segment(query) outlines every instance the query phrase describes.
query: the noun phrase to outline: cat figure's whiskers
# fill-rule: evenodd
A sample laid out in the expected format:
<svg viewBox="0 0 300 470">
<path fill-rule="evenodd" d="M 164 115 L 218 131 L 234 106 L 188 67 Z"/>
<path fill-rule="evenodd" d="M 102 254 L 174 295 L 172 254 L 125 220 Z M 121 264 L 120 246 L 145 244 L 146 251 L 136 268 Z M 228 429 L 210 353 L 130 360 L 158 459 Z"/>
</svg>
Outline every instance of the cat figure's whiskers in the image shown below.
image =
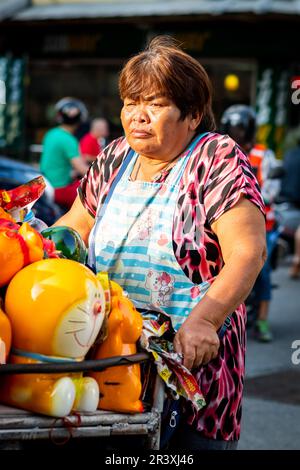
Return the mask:
<svg viewBox="0 0 300 470">
<path fill-rule="evenodd" d="M 69 331 L 65 332 L 65 334 L 72 334 L 76 333 L 87 330 L 85 328 L 81 328 L 81 329 Z"/>
<path fill-rule="evenodd" d="M 88 321 L 73 320 L 68 320 L 69 323 L 80 323 L 78 324 L 82 323 L 80 324 L 86 324 L 87 322 Z"/>
<path fill-rule="evenodd" d="M 89 312 L 82 307 L 78 307 L 76 308 L 84 313 L 84 314 L 89 315 Z"/>
</svg>

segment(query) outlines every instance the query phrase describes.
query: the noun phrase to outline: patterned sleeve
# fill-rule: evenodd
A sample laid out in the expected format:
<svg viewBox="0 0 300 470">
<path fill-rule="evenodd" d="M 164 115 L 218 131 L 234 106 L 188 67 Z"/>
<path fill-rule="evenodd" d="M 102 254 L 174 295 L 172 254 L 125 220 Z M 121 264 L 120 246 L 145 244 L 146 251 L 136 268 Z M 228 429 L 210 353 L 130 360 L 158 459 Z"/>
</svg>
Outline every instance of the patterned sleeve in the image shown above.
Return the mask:
<svg viewBox="0 0 300 470">
<path fill-rule="evenodd" d="M 104 201 L 110 186 L 119 169 L 121 163 L 129 148 L 129 147 L 124 137 L 115 140 L 104 149 L 90 167 L 85 176 L 84 176 L 78 189 L 78 194 L 84 207 L 85 207 L 92 217 L 95 217 L 99 204 L 103 204 Z"/>
<path fill-rule="evenodd" d="M 211 149 L 206 150 L 211 156 L 211 162 L 204 189 L 204 203 L 207 219 L 210 225 L 220 217 L 224 213 L 235 205 L 239 200 L 242 195 L 254 204 L 264 213 L 264 205 L 258 183 L 252 171 L 248 158 L 242 151 L 238 145 L 228 136 L 223 136 L 220 138 L 210 142 Z"/>
</svg>

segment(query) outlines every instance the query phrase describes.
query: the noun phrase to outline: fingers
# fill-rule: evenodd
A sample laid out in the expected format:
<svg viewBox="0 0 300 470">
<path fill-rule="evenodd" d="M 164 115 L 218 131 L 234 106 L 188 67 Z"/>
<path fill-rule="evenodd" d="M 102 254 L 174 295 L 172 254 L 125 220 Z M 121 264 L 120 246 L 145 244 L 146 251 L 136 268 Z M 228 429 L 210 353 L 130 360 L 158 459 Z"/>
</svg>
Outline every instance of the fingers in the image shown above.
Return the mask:
<svg viewBox="0 0 300 470">
<path fill-rule="evenodd" d="M 176 335 L 173 343 L 175 352 L 183 356 L 183 364 L 187 369 L 191 370 L 193 366 L 196 356 L 196 350 L 195 348 L 185 344 L 183 346 L 181 343 L 177 335 Z"/>
<path fill-rule="evenodd" d="M 196 355 L 192 368 L 195 369 L 202 365 L 205 365 L 211 361 L 215 356 L 213 352 L 209 350 L 208 351 L 204 351 L 199 348 L 197 348 L 196 351 Z"/>
<path fill-rule="evenodd" d="M 205 352 L 204 354 L 197 356 L 197 358 L 194 365 L 195 368 L 200 366 L 201 365 L 205 365 L 217 357 L 218 353 L 218 347 L 215 347 Z"/>
<path fill-rule="evenodd" d="M 199 347 L 192 349 L 192 348 L 185 353 L 183 349 L 184 358 L 184 362 L 183 363 L 189 370 L 198 368 L 199 366 L 208 364 L 210 361 L 216 358 L 218 353 L 218 349 L 216 348 L 209 348 L 208 350 L 204 348 Z"/>
<path fill-rule="evenodd" d="M 194 368 L 196 368 L 202 365 L 205 365 L 209 363 L 214 357 L 215 356 L 211 353 L 205 353 L 199 360 L 195 361 Z"/>
<path fill-rule="evenodd" d="M 195 361 L 196 356 L 196 352 L 195 348 L 188 348 L 184 351 L 183 352 L 183 364 L 187 369 L 191 370 Z"/>
<path fill-rule="evenodd" d="M 220 343 L 215 331 L 213 334 L 209 330 L 207 335 L 195 336 L 194 332 L 187 334 L 179 330 L 175 336 L 173 345 L 175 351 L 183 356 L 183 365 L 189 370 L 197 368 L 208 363 L 216 357 L 218 353 Z"/>
<path fill-rule="evenodd" d="M 178 336 L 176 334 L 173 342 L 173 344 L 175 352 L 181 355 L 183 354 L 181 343 L 179 340 Z"/>
<path fill-rule="evenodd" d="M 216 353 L 209 351 L 205 352 L 200 348 L 196 348 L 192 349 L 192 348 L 187 351 L 188 352 L 183 352 L 184 358 L 184 360 L 183 365 L 190 370 L 195 369 L 202 365 L 209 363 L 212 359 L 216 357 Z"/>
</svg>

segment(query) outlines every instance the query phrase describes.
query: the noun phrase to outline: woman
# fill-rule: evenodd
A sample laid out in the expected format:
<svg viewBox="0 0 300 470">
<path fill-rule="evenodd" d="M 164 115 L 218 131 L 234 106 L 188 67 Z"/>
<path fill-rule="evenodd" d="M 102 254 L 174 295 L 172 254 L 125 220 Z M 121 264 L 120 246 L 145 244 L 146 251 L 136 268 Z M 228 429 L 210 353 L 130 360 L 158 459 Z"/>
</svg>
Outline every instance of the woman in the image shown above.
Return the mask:
<svg viewBox="0 0 300 470">
<path fill-rule="evenodd" d="M 177 331 L 174 342 L 175 350 L 183 355 L 184 365 L 194 372 L 208 405 L 198 413 L 186 408 L 185 420 L 186 426 L 185 432 L 180 434 L 180 444 L 185 450 L 235 448 L 239 437 L 244 369 L 245 329 L 245 311 L 242 303 L 250 291 L 266 257 L 263 206 L 257 183 L 252 173 L 246 157 L 229 137 L 214 133 L 214 120 L 211 108 L 211 91 L 209 79 L 199 63 L 176 46 L 170 38 L 158 37 L 153 39 L 147 49 L 129 60 L 121 72 L 119 85 L 123 106 L 120 117 L 126 136 L 114 141 L 101 153 L 82 181 L 77 199 L 69 212 L 56 223 L 73 226 L 89 244 L 90 262 L 99 270 L 109 271 L 111 277 L 123 286 L 137 306 L 143 309 L 163 311 L 171 316 L 173 325 Z M 220 342 L 218 332 L 231 312 L 230 325 Z"/>
</svg>

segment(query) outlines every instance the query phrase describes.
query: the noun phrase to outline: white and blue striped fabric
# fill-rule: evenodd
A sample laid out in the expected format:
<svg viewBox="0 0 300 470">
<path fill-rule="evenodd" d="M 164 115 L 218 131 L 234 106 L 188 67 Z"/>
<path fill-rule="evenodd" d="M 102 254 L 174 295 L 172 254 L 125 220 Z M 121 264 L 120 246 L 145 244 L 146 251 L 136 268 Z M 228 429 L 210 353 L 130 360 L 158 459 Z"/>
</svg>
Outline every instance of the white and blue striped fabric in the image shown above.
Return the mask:
<svg viewBox="0 0 300 470">
<path fill-rule="evenodd" d="M 90 264 L 94 264 L 96 271 L 108 271 L 110 279 L 119 283 L 128 293 L 130 298 L 140 310 L 163 312 L 169 315 L 172 319 L 172 325 L 177 330 L 193 308 L 207 292 L 210 285 L 207 281 L 199 285 L 193 283 L 183 272 L 174 254 L 172 241 L 173 229 L 173 219 L 179 191 L 180 182 L 185 168 L 194 148 L 205 134 L 201 134 L 193 141 L 187 154 L 179 159 L 170 172 L 164 183 L 137 181 L 131 181 L 130 176 L 138 155 L 134 153 L 127 162 L 119 181 L 115 186 L 104 212 L 98 211 L 94 227 L 90 236 Z"/>
</svg>

